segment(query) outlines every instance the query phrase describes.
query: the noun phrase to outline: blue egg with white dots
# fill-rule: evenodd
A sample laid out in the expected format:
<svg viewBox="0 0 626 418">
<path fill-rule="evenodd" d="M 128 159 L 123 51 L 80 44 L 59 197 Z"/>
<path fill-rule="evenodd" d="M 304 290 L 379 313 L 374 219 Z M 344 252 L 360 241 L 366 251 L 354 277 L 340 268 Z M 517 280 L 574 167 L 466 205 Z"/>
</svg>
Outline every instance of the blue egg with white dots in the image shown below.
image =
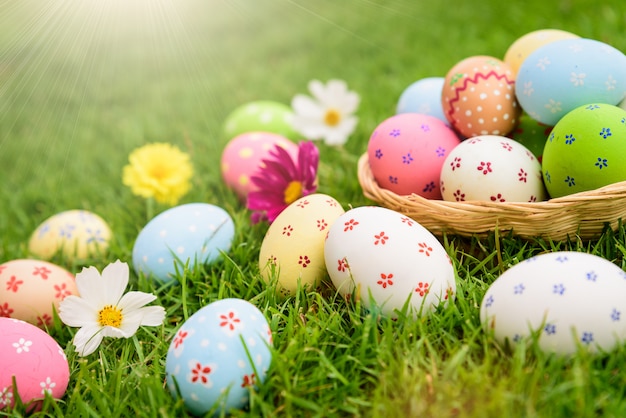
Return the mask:
<svg viewBox="0 0 626 418">
<path fill-rule="evenodd" d="M 418 113 L 436 117 L 444 122 L 448 126 L 450 126 L 448 121 L 444 114 L 441 98 L 444 81 L 444 77 L 428 77 L 416 81 L 407 87 L 402 93 L 396 107 L 396 114 L 407 113 Z"/>
<path fill-rule="evenodd" d="M 225 210 L 215 205 L 204 203 L 190 203 L 171 208 L 161 213 L 148 222 L 140 232 L 134 244 L 132 256 L 135 271 L 162 283 L 176 282 L 176 274 L 181 274 L 186 266 L 191 269 L 198 265 L 210 264 L 220 259 L 223 253 L 227 253 L 231 247 L 235 231 L 233 219 Z"/>
<path fill-rule="evenodd" d="M 227 412 L 232 409 L 242 409 L 248 405 L 250 392 L 257 389 L 265 380 L 272 358 L 272 336 L 268 321 L 260 310 L 250 302 L 242 299 L 229 298 L 212 302 L 199 310 L 186 320 L 173 337 L 167 353 L 165 366 L 167 386 L 173 396 L 182 398 L 187 409 L 194 415 L 203 415 L 211 411 L 214 413 Z"/>
<path fill-rule="evenodd" d="M 608 352 L 626 342 L 626 273 L 615 264 L 599 256 L 581 252 L 559 251 L 539 255 L 520 262 L 507 270 L 490 285 L 481 303 L 480 316 L 486 331 L 491 332 L 499 343 L 514 345 L 525 339 L 528 343 L 536 337 L 539 348 L 546 352 L 568 355 L 582 349 L 592 352 Z"/>
</svg>

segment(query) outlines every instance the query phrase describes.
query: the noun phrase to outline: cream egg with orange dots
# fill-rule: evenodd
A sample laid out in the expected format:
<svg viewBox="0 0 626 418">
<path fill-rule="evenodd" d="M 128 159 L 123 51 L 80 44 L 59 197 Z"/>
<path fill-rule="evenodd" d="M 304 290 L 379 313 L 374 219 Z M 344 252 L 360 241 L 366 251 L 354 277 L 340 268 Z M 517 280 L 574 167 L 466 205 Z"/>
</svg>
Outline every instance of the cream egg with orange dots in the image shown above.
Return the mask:
<svg viewBox="0 0 626 418">
<path fill-rule="evenodd" d="M 515 75 L 525 59 L 538 48 L 551 42 L 566 39 L 570 39 L 579 38 L 579 36 L 563 30 L 555 29 L 541 29 L 525 34 L 512 43 L 504 55 L 504 60 L 511 68 Z"/>
<path fill-rule="evenodd" d="M 233 189 L 241 200 L 245 200 L 249 192 L 256 188 L 251 181 L 251 177 L 262 164 L 262 160 L 270 157 L 270 152 L 275 146 L 279 146 L 287 150 L 292 157 L 296 158 L 298 151 L 298 146 L 284 136 L 268 132 L 247 132 L 239 135 L 230 140 L 224 149 L 221 158 L 221 170 L 223 179 L 229 188 Z"/>
<path fill-rule="evenodd" d="M 445 116 L 455 131 L 467 138 L 479 135 L 506 135 L 514 129 L 522 110 L 518 104 L 515 95 L 515 78 L 511 67 L 499 59 L 489 56 L 474 56 L 462 60 L 450 69 L 445 78 L 442 94 L 442 104 Z"/>
</svg>

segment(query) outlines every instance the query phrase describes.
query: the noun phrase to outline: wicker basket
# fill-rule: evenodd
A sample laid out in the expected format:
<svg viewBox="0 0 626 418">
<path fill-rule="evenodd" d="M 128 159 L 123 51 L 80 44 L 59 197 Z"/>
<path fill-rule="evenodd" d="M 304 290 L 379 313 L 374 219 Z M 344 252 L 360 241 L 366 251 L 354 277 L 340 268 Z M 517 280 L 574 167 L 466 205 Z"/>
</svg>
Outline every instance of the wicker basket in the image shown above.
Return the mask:
<svg viewBox="0 0 626 418">
<path fill-rule="evenodd" d="M 399 195 L 393 192 L 379 187 L 371 172 L 367 152 L 360 157 L 358 164 L 358 177 L 365 196 L 383 206 L 407 215 L 421 224 L 435 234 L 441 236 L 444 232 L 455 235 L 484 237 L 496 229 L 500 232 L 510 231 L 514 235 L 526 238 L 540 237 L 552 240 L 577 239 L 587 240 L 597 238 L 608 225 L 615 230 L 626 216 L 626 182 L 615 183 L 595 190 L 583 192 L 539 202 L 504 203 L 480 201 L 471 201 L 457 202 L 426 199 L 418 195 Z"/>
</svg>

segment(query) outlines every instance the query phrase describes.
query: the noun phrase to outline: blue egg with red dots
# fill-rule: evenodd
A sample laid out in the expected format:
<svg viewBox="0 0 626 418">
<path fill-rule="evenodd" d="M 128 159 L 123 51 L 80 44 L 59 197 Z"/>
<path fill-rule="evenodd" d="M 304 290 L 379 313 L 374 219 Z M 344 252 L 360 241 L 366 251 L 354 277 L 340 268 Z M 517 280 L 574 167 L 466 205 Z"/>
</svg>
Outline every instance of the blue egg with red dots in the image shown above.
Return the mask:
<svg viewBox="0 0 626 418">
<path fill-rule="evenodd" d="M 268 321 L 260 310 L 254 304 L 242 299 L 228 298 L 215 301 L 205 306 L 188 318 L 176 332 L 168 349 L 165 366 L 167 386 L 172 396 L 176 398 L 180 396 L 189 412 L 198 416 L 213 413 L 227 412 L 232 409 L 241 409 L 248 405 L 250 392 L 257 389 L 265 380 L 272 358 L 272 336 Z"/>
<path fill-rule="evenodd" d="M 617 182 L 626 181 L 626 165 L 623 160 L 626 153 L 626 111 L 616 106 L 600 103 L 593 103 L 578 107 L 565 115 L 554 127 L 546 142 L 543 154 L 542 171 L 545 185 L 551 197 L 559 197 L 579 192 L 593 190 Z"/>
<path fill-rule="evenodd" d="M 444 77 L 428 77 L 416 81 L 407 87 L 402 93 L 397 104 L 396 110 L 396 114 L 407 113 L 417 113 L 424 114 L 436 117 L 444 122 L 449 127 L 449 122 L 445 116 L 441 102 L 441 96 L 444 83 Z"/>
<path fill-rule="evenodd" d="M 227 253 L 231 247 L 235 231 L 233 219 L 225 210 L 218 206 L 206 203 L 190 203 L 171 208 L 161 213 L 148 222 L 138 235 L 133 248 L 132 258 L 135 272 L 162 283 L 176 283 L 178 276 L 182 274 L 185 268 L 192 269 L 198 265 L 211 264 L 221 259 L 223 253 Z"/>
</svg>

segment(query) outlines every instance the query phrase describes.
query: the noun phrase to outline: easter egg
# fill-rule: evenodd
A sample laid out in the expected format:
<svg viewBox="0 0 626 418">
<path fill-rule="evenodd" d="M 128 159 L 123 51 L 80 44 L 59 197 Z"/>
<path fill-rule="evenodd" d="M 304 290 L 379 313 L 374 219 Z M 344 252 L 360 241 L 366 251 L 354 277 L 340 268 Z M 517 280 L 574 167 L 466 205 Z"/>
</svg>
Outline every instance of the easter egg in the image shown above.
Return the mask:
<svg viewBox="0 0 626 418">
<path fill-rule="evenodd" d="M 468 201 L 473 200 L 499 202 L 532 202 L 544 200 L 546 195 L 542 179 L 541 166 L 534 154 L 521 144 L 509 138 L 496 135 L 484 135 L 468 139 L 455 148 L 446 159 L 441 174 L 441 186 L 444 200 L 451 201 Z"/>
<path fill-rule="evenodd" d="M 0 411 L 7 407 L 13 407 L 18 396 L 28 412 L 33 412 L 39 410 L 46 393 L 56 400 L 62 398 L 68 385 L 70 372 L 67 360 L 64 352 L 57 342 L 47 333 L 31 324 L 16 319 L 0 317 L 0 382 Z M 15 379 L 16 394 L 14 390 L 13 379 Z"/>
<path fill-rule="evenodd" d="M 274 133 L 288 138 L 292 140 L 296 140 L 300 139 L 300 135 L 293 129 L 292 125 L 293 111 L 288 105 L 278 102 L 269 100 L 260 100 L 247 103 L 233 110 L 226 118 L 223 128 L 223 133 L 224 137 L 230 139 L 247 132 L 254 132 L 258 131 Z"/>
<path fill-rule="evenodd" d="M 579 36 L 563 30 L 555 29 L 541 29 L 527 33 L 516 40 L 509 46 L 504 56 L 504 60 L 511 68 L 514 74 L 517 73 L 521 65 L 528 55 L 538 48 L 548 43 L 564 39 L 570 39 L 579 38 Z"/>
<path fill-rule="evenodd" d="M 453 129 L 465 137 L 490 134 L 497 135 L 506 135 L 514 129 L 518 121 L 521 110 L 517 103 L 515 96 L 515 76 L 509 65 L 499 59 L 488 56 L 474 56 L 465 59 L 454 65 L 447 73 L 442 92 L 442 106 L 446 117 Z"/>
<path fill-rule="evenodd" d="M 626 334 L 626 318 L 621 316 L 626 310 L 626 274 L 616 265 L 598 256 L 579 252 L 560 251 L 542 254 L 521 262 L 508 269 L 490 285 L 483 298 L 480 309 L 480 317 L 486 329 L 501 343 L 516 344 L 535 335 L 539 346 L 543 351 L 564 354 L 574 353 L 580 347 L 594 351 L 610 351 L 622 343 Z"/>
<path fill-rule="evenodd" d="M 70 210 L 53 215 L 40 224 L 31 235 L 28 245 L 29 252 L 35 257 L 50 260 L 55 254 L 60 253 L 69 260 L 84 260 L 89 257 L 106 254 L 112 234 L 108 225 L 100 216 L 85 210 Z"/>
<path fill-rule="evenodd" d="M 0 264 L 0 317 L 6 317 L 18 319 L 42 327 L 51 326 L 54 311 L 58 309 L 59 304 L 67 295 L 78 295 L 74 277 L 68 270 L 46 261 L 29 259 L 17 259 Z"/>
<path fill-rule="evenodd" d="M 613 183 L 626 180 L 626 165 L 623 160 L 626 153 L 626 110 L 607 104 L 588 104 L 577 108 L 565 115 L 553 129 L 545 145 L 543 161 L 543 174 L 545 185 L 551 197 L 558 197 L 582 191 L 591 190 Z"/>
<path fill-rule="evenodd" d="M 174 282 L 177 271 L 182 274 L 185 266 L 192 270 L 196 265 L 210 264 L 221 258 L 221 252 L 229 252 L 234 236 L 234 223 L 231 217 L 223 208 L 207 203 L 190 203 L 171 208 L 161 213 L 148 222 L 138 235 L 133 247 L 132 259 L 134 268 L 137 274 L 143 274 L 163 283 Z"/>
<path fill-rule="evenodd" d="M 519 122 L 515 129 L 507 136 L 524 146 L 529 150 L 530 150 L 540 163 L 542 162 L 543 152 L 547 139 L 551 132 L 553 127 L 541 123 L 532 118 L 527 113 L 522 113 L 519 119 Z"/>
<path fill-rule="evenodd" d="M 223 151 L 221 158 L 221 168 L 222 176 L 227 186 L 234 190 L 240 199 L 244 201 L 250 191 L 257 190 L 257 187 L 251 182 L 251 178 L 259 168 L 263 165 L 262 160 L 270 158 L 270 151 L 277 146 L 279 146 L 288 151 L 294 160 L 297 160 L 298 146 L 283 136 L 267 132 L 247 132 L 239 135 L 229 141 Z"/>
<path fill-rule="evenodd" d="M 268 322 L 261 311 L 251 303 L 241 299 L 227 298 L 210 303 L 196 312 L 183 323 L 176 333 L 168 349 L 165 366 L 167 385 L 173 397 L 181 396 L 187 409 L 193 414 L 198 416 L 203 415 L 212 410 L 216 412 L 227 411 L 233 408 L 241 409 L 247 405 L 250 391 L 264 382 L 272 359 L 271 345 L 273 340 Z"/>
<path fill-rule="evenodd" d="M 443 112 L 441 101 L 441 97 L 444 81 L 444 77 L 428 77 L 416 81 L 407 87 L 402 93 L 397 104 L 396 110 L 396 114 L 407 113 L 416 113 L 428 115 L 436 117 L 442 121 L 447 125 L 449 124 Z"/>
<path fill-rule="evenodd" d="M 329 276 L 337 290 L 342 296 L 359 298 L 366 308 L 389 317 L 396 317 L 398 312 L 408 307 L 407 315 L 415 316 L 432 312 L 437 306 L 449 303 L 456 293 L 455 271 L 450 258 L 436 237 L 420 224 L 400 213 L 381 207 L 365 206 L 349 210 L 339 217 L 330 228 L 324 250 L 324 255 Z"/>
<path fill-rule="evenodd" d="M 454 131 L 439 119 L 433 116 L 414 113 L 404 113 L 388 118 L 378 125 L 369 139 L 368 148 L 369 163 L 374 177 L 380 187 L 394 192 L 400 195 L 408 195 L 414 193 L 430 199 L 441 199 L 441 194 L 439 188 L 439 177 L 443 162 L 452 149 L 459 144 L 460 140 Z"/>
<path fill-rule="evenodd" d="M 277 289 L 286 294 L 295 292 L 299 286 L 313 288 L 317 286 L 326 273 L 324 254 L 324 241 L 329 228 L 344 211 L 341 205 L 332 197 L 321 193 L 316 193 L 301 198 L 295 201 L 282 211 L 269 227 L 262 242 L 259 254 L 259 266 L 263 279 L 269 284 L 276 282 Z"/>
<path fill-rule="evenodd" d="M 551 42 L 537 49 L 528 56 L 519 69 L 515 86 L 516 96 L 522 108 L 532 117 L 542 123 L 553 126 L 566 114 L 577 107 L 591 103 L 604 103 L 616 106 L 624 97 L 626 92 L 626 55 L 617 49 L 605 43 L 596 40 L 580 38 L 581 39 L 567 39 Z"/>
</svg>

